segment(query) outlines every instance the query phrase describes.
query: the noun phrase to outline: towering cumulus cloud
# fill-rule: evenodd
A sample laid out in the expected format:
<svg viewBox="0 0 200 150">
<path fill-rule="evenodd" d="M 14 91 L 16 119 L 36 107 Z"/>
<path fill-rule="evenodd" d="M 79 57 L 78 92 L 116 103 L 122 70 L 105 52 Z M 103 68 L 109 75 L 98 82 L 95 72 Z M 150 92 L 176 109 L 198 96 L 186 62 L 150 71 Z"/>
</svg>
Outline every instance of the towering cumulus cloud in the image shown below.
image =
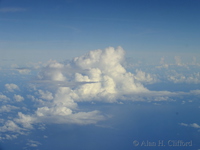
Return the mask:
<svg viewBox="0 0 200 150">
<path fill-rule="evenodd" d="M 61 64 L 55 61 L 50 61 L 49 63 L 39 75 L 40 79 L 47 80 L 53 80 L 55 84 L 62 84 L 66 83 L 66 86 L 71 84 L 75 84 L 86 83 L 73 89 L 70 89 L 70 93 L 75 101 L 90 101 L 97 100 L 111 102 L 115 102 L 120 96 L 125 94 L 145 92 L 148 91 L 142 84 L 137 81 L 132 73 L 126 71 L 126 70 L 121 64 L 122 60 L 123 62 L 125 52 L 120 46 L 115 50 L 112 46 L 103 50 L 97 50 L 91 51 L 87 54 L 79 57 L 74 58 L 70 63 L 66 64 Z M 57 82 L 61 80 L 63 82 Z"/>
<path fill-rule="evenodd" d="M 136 93 L 147 92 L 148 90 L 141 84 L 134 79 L 134 75 L 126 70 L 121 64 L 124 58 L 125 51 L 120 47 L 116 49 L 110 47 L 103 50 L 97 50 L 91 51 L 87 54 L 79 57 L 74 58 L 73 60 L 68 63 L 64 64 L 59 63 L 56 61 L 49 61 L 47 65 L 42 69 L 38 76 L 39 80 L 37 82 L 48 87 L 56 89 L 53 94 L 48 91 L 37 90 L 39 95 L 42 100 L 40 100 L 40 107 L 38 107 L 35 113 L 35 117 L 39 120 L 46 120 L 51 122 L 55 122 L 68 123 L 81 123 L 83 124 L 94 123 L 105 118 L 101 114 L 100 116 L 99 111 L 95 110 L 90 112 L 82 112 L 74 113 L 78 108 L 78 102 L 90 101 L 94 101 L 109 102 L 109 103 L 116 102 L 120 97 L 124 95 Z"/>
<path fill-rule="evenodd" d="M 77 72 L 75 75 L 75 81 L 90 81 L 99 82 L 97 83 L 84 85 L 78 89 L 77 88 L 77 93 L 83 97 L 87 97 L 92 96 L 92 98 L 96 97 L 97 99 L 103 97 L 103 98 L 107 98 L 106 100 L 111 102 L 116 100 L 117 96 L 119 96 L 123 94 L 135 93 L 142 92 L 147 90 L 141 84 L 134 80 L 134 75 L 126 71 L 124 67 L 121 64 L 124 58 L 124 51 L 120 46 L 116 49 L 112 48 L 114 47 L 110 47 L 102 51 L 103 50 L 98 50 L 92 51 L 88 54 L 80 57 L 75 58 L 73 61 L 74 65 L 81 69 L 82 70 L 86 69 L 87 71 L 84 75 L 80 73 Z"/>
</svg>

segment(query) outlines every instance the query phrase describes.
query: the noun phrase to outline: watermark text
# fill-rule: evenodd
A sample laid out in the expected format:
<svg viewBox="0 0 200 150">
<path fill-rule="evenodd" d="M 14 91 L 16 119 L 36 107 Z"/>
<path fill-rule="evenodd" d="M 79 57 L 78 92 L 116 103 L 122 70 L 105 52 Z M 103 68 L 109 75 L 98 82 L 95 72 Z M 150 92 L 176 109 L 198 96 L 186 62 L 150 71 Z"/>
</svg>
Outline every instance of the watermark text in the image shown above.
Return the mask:
<svg viewBox="0 0 200 150">
<path fill-rule="evenodd" d="M 162 147 L 166 146 L 171 147 L 191 147 L 193 143 L 192 144 L 192 140 L 188 141 L 180 140 L 159 140 L 155 141 L 147 140 L 140 141 L 138 140 L 134 140 L 133 143 L 134 146 L 136 147 L 140 146 L 138 147 Z"/>
</svg>

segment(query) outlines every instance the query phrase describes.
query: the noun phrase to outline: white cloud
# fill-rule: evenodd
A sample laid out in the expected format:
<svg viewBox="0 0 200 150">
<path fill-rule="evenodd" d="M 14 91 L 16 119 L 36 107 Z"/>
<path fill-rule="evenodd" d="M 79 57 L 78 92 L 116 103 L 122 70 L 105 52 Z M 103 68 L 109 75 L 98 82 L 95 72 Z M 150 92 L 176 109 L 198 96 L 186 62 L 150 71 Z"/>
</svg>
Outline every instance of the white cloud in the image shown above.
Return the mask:
<svg viewBox="0 0 200 150">
<path fill-rule="evenodd" d="M 11 120 L 9 120 L 5 122 L 4 126 L 0 127 L 0 132 L 8 132 L 8 131 L 12 132 L 16 132 L 21 133 L 22 128 L 19 127 L 16 123 Z"/>
<path fill-rule="evenodd" d="M 180 123 L 181 126 L 191 127 L 199 129 L 200 128 L 200 124 L 199 126 L 197 123 L 188 124 L 184 123 Z"/>
<path fill-rule="evenodd" d="M 191 89 L 190 94 L 200 95 L 200 90 L 192 90 Z"/>
<path fill-rule="evenodd" d="M 138 93 L 148 91 L 139 81 L 137 81 L 132 73 L 126 71 L 126 70 L 121 64 L 124 59 L 125 51 L 120 47 L 114 49 L 113 47 L 109 47 L 104 50 L 97 50 L 91 51 L 87 54 L 79 57 L 74 58 L 70 63 L 66 64 L 62 64 L 55 61 L 49 61 L 47 65 L 42 70 L 39 74 L 39 81 L 48 81 L 54 83 L 59 81 L 64 83 L 71 82 L 77 83 L 84 82 L 89 82 L 78 86 L 73 89 L 70 88 L 68 93 L 74 101 L 80 101 L 103 100 L 109 102 L 115 102 L 117 98 L 124 94 L 133 93 Z M 153 78 L 149 74 L 145 74 L 145 79 L 149 82 L 153 82 Z"/>
<path fill-rule="evenodd" d="M 27 95 L 28 100 L 29 99 L 36 104 L 41 106 L 42 104 L 42 106 L 46 104 L 46 103 L 47 102 L 42 99 L 36 98 L 32 95 Z"/>
<path fill-rule="evenodd" d="M 5 105 L 0 107 L 0 111 L 1 113 L 4 112 L 11 112 L 13 110 L 20 109 L 18 107 L 10 105 Z"/>
<path fill-rule="evenodd" d="M 72 90 L 68 87 L 59 87 L 52 102 L 46 101 L 42 107 L 37 108 L 37 109 L 35 113 L 35 117 L 37 118 L 39 122 L 56 123 L 67 123 L 82 124 L 86 124 L 95 123 L 98 121 L 105 119 L 106 118 L 97 111 L 85 112 L 77 112 L 78 108 L 77 109 L 78 106 L 76 102 L 74 102 L 73 98 L 76 98 L 76 95 L 74 95 L 73 90 Z"/>
<path fill-rule="evenodd" d="M 100 112 L 96 110 L 95 111 L 87 112 L 79 112 L 69 116 L 67 123 L 71 123 L 82 124 L 95 124 L 99 121 L 105 120 L 106 119 L 105 116 L 101 115 L 101 112 Z M 60 120 L 61 122 L 64 121 L 65 123 L 65 120 Z"/>
<path fill-rule="evenodd" d="M 84 73 L 84 75 L 80 73 L 76 73 L 75 76 L 75 80 L 78 81 L 95 81 L 99 83 L 90 84 L 86 84 L 76 89 L 76 93 L 81 97 L 85 99 L 90 98 L 92 95 L 92 98 L 102 97 L 106 97 L 109 102 L 114 101 L 115 101 L 116 97 L 122 94 L 135 93 L 147 91 L 149 91 L 145 88 L 144 88 L 142 84 L 134 79 L 134 75 L 131 73 L 126 71 L 126 70 L 121 64 L 124 58 L 125 53 L 121 47 L 119 47 L 116 49 L 110 47 L 102 51 L 103 50 L 98 50 L 92 51 L 86 55 L 80 57 L 76 57 L 73 61 L 73 64 L 81 69 L 87 69 L 87 72 Z"/>
<path fill-rule="evenodd" d="M 37 146 L 41 145 L 41 143 L 37 141 L 32 140 L 28 140 L 28 142 L 29 143 L 25 144 L 31 147 L 39 147 Z"/>
<path fill-rule="evenodd" d="M 14 94 L 14 99 L 18 102 L 20 102 L 24 100 L 24 98 L 22 96 Z"/>
<path fill-rule="evenodd" d="M 4 101 L 11 100 L 5 95 L 0 94 L 0 101 Z"/>
<path fill-rule="evenodd" d="M 10 83 L 12 84 L 5 84 L 5 88 L 10 92 L 14 92 L 14 90 L 20 90 L 18 86 L 16 84 Z"/>
<path fill-rule="evenodd" d="M 162 64 L 162 66 L 157 66 L 154 68 L 150 68 L 156 72 L 158 73 L 156 74 L 160 82 L 161 81 L 169 81 L 175 83 L 180 83 L 195 84 L 199 84 L 200 82 L 200 71 L 199 73 L 200 68 L 198 63 L 181 63 L 181 61 L 180 57 L 176 57 L 176 64 Z"/>
<path fill-rule="evenodd" d="M 41 79 L 57 81 L 66 81 L 66 77 L 63 75 L 62 70 L 64 69 L 64 65 L 60 63 L 56 62 L 58 61 L 51 61 L 53 60 L 49 61 L 47 65 L 45 66 L 47 67 L 44 67 L 38 76 Z"/>
<path fill-rule="evenodd" d="M 53 98 L 53 96 L 51 92 L 47 91 L 43 92 L 45 91 L 39 90 L 38 91 L 40 95 L 40 98 L 47 100 L 52 100 Z"/>
<path fill-rule="evenodd" d="M 148 73 L 146 73 L 141 70 L 136 69 L 136 74 L 134 76 L 135 79 L 142 83 L 152 84 L 153 83 L 157 82 L 158 80 L 155 75 L 152 75 Z"/>
<path fill-rule="evenodd" d="M 47 108 L 41 108 L 43 109 L 41 114 L 39 114 L 38 119 L 38 120 L 46 123 L 63 124 L 95 124 L 99 121 L 105 120 L 106 119 L 105 116 L 101 115 L 102 114 L 98 111 L 97 110 L 89 112 L 81 112 L 73 113 L 69 110 L 71 109 L 62 108 L 60 109 L 62 110 L 58 110 L 59 108 L 56 107 L 57 110 L 54 110 L 50 109 L 46 107 Z M 38 112 L 39 111 L 35 112 L 38 113 Z"/>
<path fill-rule="evenodd" d="M 199 84 L 200 82 L 200 72 L 192 73 L 194 74 L 185 75 L 182 73 L 178 73 L 174 70 L 171 75 L 168 75 L 168 80 L 173 82 L 176 83 L 184 83 Z"/>
<path fill-rule="evenodd" d="M 15 139 L 19 136 L 17 134 L 5 134 L 5 136 L 1 136 L 0 139 L 1 140 L 6 140 L 4 139 L 9 140 Z"/>
<path fill-rule="evenodd" d="M 33 124 L 37 123 L 37 119 L 32 116 L 23 114 L 24 113 L 18 112 L 18 117 L 11 120 L 12 119 L 5 121 L 4 119 L 2 123 L 3 125 L 4 123 L 4 125 L 0 127 L 0 132 L 1 132 L 8 133 L 6 132 L 21 134 L 27 134 L 30 129 L 33 129 Z M 4 139 L 6 138 L 4 134 Z"/>
<path fill-rule="evenodd" d="M 32 129 L 33 128 L 32 124 L 37 122 L 36 118 L 33 117 L 33 116 L 22 114 L 24 113 L 18 112 L 18 118 L 15 118 L 14 121 L 19 124 L 23 126 L 24 128 L 28 129 Z"/>
<path fill-rule="evenodd" d="M 78 104 L 77 106 L 77 102 L 76 104 L 73 99 L 76 98 L 76 93 L 68 87 L 62 87 L 58 88 L 58 89 L 55 95 L 55 97 L 53 103 L 53 105 L 58 106 L 62 106 L 67 107 L 71 109 L 73 109 L 77 108 Z"/>
<path fill-rule="evenodd" d="M 187 128 L 188 124 L 184 123 L 180 123 L 181 126 L 186 126 Z"/>
<path fill-rule="evenodd" d="M 17 68 L 17 71 L 21 74 L 28 74 L 32 71 L 30 69 L 24 68 Z"/>
<path fill-rule="evenodd" d="M 41 117 L 48 116 L 64 116 L 72 114 L 72 110 L 66 107 L 58 106 L 54 107 L 42 107 L 38 108 L 36 112 L 37 116 Z"/>
<path fill-rule="evenodd" d="M 190 124 L 191 127 L 196 128 L 200 128 L 200 125 L 196 124 L 198 123 L 196 123 Z"/>
</svg>

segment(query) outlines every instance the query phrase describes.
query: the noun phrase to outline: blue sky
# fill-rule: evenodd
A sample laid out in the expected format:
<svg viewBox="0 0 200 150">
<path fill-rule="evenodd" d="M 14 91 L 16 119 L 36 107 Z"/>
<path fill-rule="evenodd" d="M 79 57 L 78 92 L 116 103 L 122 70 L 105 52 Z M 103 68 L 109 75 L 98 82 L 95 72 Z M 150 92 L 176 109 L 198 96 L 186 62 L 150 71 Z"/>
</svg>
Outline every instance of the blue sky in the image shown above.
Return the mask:
<svg viewBox="0 0 200 150">
<path fill-rule="evenodd" d="M 38 61 L 42 59 L 46 60 L 51 59 L 64 59 L 73 57 L 77 54 L 83 54 L 88 51 L 100 48 L 103 49 L 109 46 L 122 46 L 128 52 L 139 52 L 143 54 L 146 52 L 163 53 L 184 52 L 189 53 L 199 53 L 199 27 L 200 23 L 199 12 L 200 3 L 198 0 L 192 1 L 183 0 L 163 1 L 155 0 L 149 1 L 141 0 L 143 1 L 129 0 L 124 1 L 112 0 L 107 1 L 89 0 L 83 1 L 75 0 L 43 1 L 22 0 L 18 1 L 6 0 L 1 0 L 0 5 L 1 9 L 0 12 L 1 38 L 0 36 L 1 45 L 0 50 L 4 53 L 1 57 L 10 61 L 14 59 L 22 64 L 28 61 Z"/>
<path fill-rule="evenodd" d="M 85 0 L 0 0 L 0 149 L 7 150 L 16 150 L 20 149 L 29 150 L 51 150 L 55 149 L 64 150 L 68 149 L 81 150 L 108 150 L 112 149 L 119 150 L 123 149 L 130 150 L 159 150 L 188 149 L 199 150 L 200 128 L 200 105 L 199 101 L 200 95 L 200 54 L 199 49 L 200 27 L 200 0 L 186 0 Z M 190 143 L 186 146 L 173 144 L 173 142 Z M 163 141 L 164 147 L 159 147 L 159 141 Z M 147 142 L 154 143 L 154 146 L 149 146 Z"/>
</svg>

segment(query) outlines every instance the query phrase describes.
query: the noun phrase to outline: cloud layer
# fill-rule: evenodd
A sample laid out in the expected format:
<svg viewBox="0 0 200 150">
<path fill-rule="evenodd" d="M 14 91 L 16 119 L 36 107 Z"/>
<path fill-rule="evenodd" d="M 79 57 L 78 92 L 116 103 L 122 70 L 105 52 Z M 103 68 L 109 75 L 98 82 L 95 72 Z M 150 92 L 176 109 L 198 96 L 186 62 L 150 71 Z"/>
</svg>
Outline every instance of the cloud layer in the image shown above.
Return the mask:
<svg viewBox="0 0 200 150">
<path fill-rule="evenodd" d="M 2 134 L 1 139 L 9 139 L 16 138 L 20 135 L 28 134 L 32 129 L 43 129 L 45 128 L 44 124 L 80 124 L 78 125 L 95 124 L 108 118 L 111 116 L 93 108 L 83 109 L 80 105 L 80 103 L 86 103 L 91 105 L 97 103 L 122 103 L 127 100 L 136 101 L 143 101 L 144 99 L 148 101 L 167 101 L 170 96 L 193 94 L 199 94 L 199 90 L 194 90 L 189 93 L 180 92 L 158 91 L 150 91 L 142 84 L 152 84 L 160 81 L 155 74 L 147 73 L 137 68 L 134 73 L 127 71 L 123 64 L 125 57 L 125 52 L 122 47 L 112 48 L 114 47 L 109 47 L 104 50 L 97 50 L 91 51 L 83 56 L 77 57 L 66 63 L 62 63 L 52 60 L 46 63 L 39 71 L 36 78 L 28 83 L 27 89 L 27 93 L 23 95 L 23 90 L 13 83 L 7 83 L 4 87 L 7 91 L 4 93 L 0 93 L 0 102 L 2 102 L 2 106 L 0 108 L 0 112 L 4 113 L 10 113 L 13 117 L 5 117 L 0 120 L 1 125 L 0 130 Z M 8 136 L 7 132 L 12 133 Z M 5 94 L 11 94 L 8 96 Z"/>
</svg>

